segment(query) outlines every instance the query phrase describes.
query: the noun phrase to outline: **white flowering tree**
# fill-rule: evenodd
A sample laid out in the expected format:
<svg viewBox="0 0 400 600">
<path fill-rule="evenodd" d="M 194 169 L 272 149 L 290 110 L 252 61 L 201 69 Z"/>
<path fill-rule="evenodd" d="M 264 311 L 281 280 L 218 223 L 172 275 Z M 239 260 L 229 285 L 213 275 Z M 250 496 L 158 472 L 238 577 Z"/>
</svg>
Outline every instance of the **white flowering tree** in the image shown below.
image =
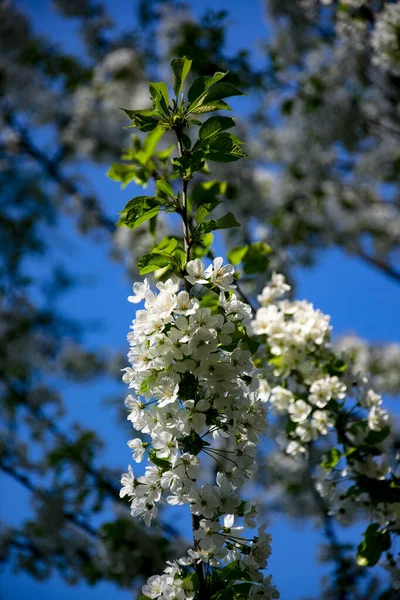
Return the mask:
<svg viewBox="0 0 400 600">
<path fill-rule="evenodd" d="M 188 54 L 194 59 L 189 77 L 230 69 L 226 80 L 242 88 L 268 91 L 257 115 L 257 128 L 243 120 L 237 126 L 250 142 L 245 147 L 257 162 L 212 163 L 214 176 L 227 181 L 224 204 L 215 209 L 216 219 L 231 209 L 243 226 L 225 230 L 237 245 L 247 246 L 247 265 L 236 265 L 242 276 L 239 286 L 250 294 L 255 236 L 246 226 L 250 219 L 266 227 L 266 240 L 274 249 L 268 256 L 265 244 L 256 248 L 266 255 L 260 262 L 270 272 L 283 272 L 294 285 L 292 265 L 318 259 L 321 248 L 333 244 L 359 256 L 398 281 L 396 254 L 398 250 L 398 78 L 396 74 L 398 2 L 352 1 L 333 2 L 269 0 L 267 4 L 269 32 L 265 55 L 269 68 L 256 70 L 245 50 L 229 53 L 223 43 L 229 26 L 220 13 L 207 10 L 198 22 L 174 0 L 135 3 L 141 8 L 139 27 L 130 35 L 114 26 L 107 6 L 96 1 L 52 0 L 59 19 L 71 19 L 80 41 L 79 52 L 64 48 L 55 30 L 39 36 L 35 15 L 28 16 L 15 1 L 0 2 L 1 133 L 0 216 L 1 307 L 1 401 L 4 424 L 0 446 L 0 468 L 7 485 L 17 485 L 26 492 L 33 515 L 20 513 L 20 522 L 1 522 L 0 559 L 42 581 L 57 571 L 68 583 L 108 581 L 131 589 L 138 579 L 160 571 L 165 558 L 183 554 L 161 514 L 149 531 L 118 500 L 119 467 L 112 469 L 101 460 L 102 440 L 93 424 L 89 428 L 77 419 L 67 425 L 69 398 L 64 384 L 81 384 L 118 370 L 122 358 L 83 346 L 78 328 L 55 309 L 55 298 L 72 284 L 75 274 L 52 268 L 49 257 L 58 244 L 56 234 L 43 236 L 43 231 L 71 231 L 71 241 L 100 237 L 113 253 L 128 256 L 127 272 L 137 274 L 136 259 L 173 231 L 178 221 L 159 213 L 157 227 L 114 228 L 91 168 L 82 172 L 82 164 L 105 170 L 105 162 L 118 160 L 123 114 L 117 106 L 143 105 L 147 96 L 146 71 L 162 70 L 171 55 L 171 39 L 182 47 L 172 55 Z M 339 579 L 340 591 L 334 597 L 352 597 L 349 585 L 361 572 L 349 559 L 351 552 L 332 535 L 332 523 L 353 523 L 358 514 L 353 503 L 320 502 L 309 479 L 324 452 L 332 448 L 330 435 L 319 437 L 305 460 L 287 454 L 285 443 L 269 454 L 258 444 L 257 496 L 261 523 L 263 510 L 272 520 L 273 510 L 322 524 L 336 568 L 329 585 Z M 369 374 L 371 385 L 394 396 L 400 388 L 400 345 L 369 345 L 357 338 L 347 338 L 334 346 L 352 355 L 352 370 Z M 168 154 L 164 145 L 157 157 L 151 147 L 155 140 L 151 136 L 143 153 L 129 149 L 124 167 L 113 171 L 116 180 L 145 182 L 155 168 L 168 175 Z M 47 270 L 48 305 L 40 304 L 43 280 L 25 267 L 33 254 Z M 271 412 L 267 436 L 280 441 L 288 416 Z M 337 148 L 356 140 L 350 152 L 336 154 Z M 280 114 L 279 123 L 267 120 L 271 112 Z M 266 279 L 264 270 L 257 275 L 259 285 Z M 109 508 L 118 505 L 118 512 L 110 517 Z M 190 183 L 191 196 L 201 189 Z M 195 243 L 191 258 L 200 251 Z"/>
<path fill-rule="evenodd" d="M 136 262 L 141 275 L 155 274 L 155 289 L 148 279 L 134 285 L 129 301 L 144 306 L 136 312 L 128 338 L 130 367 L 125 368 L 123 378 L 131 390 L 125 402 L 129 420 L 140 436 L 128 441 L 135 462 L 146 461 L 145 473 L 136 477 L 131 468 L 122 477 L 121 497 L 129 498 L 132 516 L 150 525 L 160 505 L 187 506 L 192 518 L 193 544 L 184 557 L 168 564 L 162 575 L 152 576 L 144 586 L 142 599 L 211 600 L 256 598 L 269 599 L 280 597 L 270 575 L 264 573 L 271 550 L 271 537 L 259 521 L 259 510 L 253 498 L 254 489 L 250 484 L 257 467 L 257 452 L 267 425 L 269 409 L 277 441 L 286 454 L 305 466 L 313 455 L 309 485 L 326 515 L 339 516 L 350 508 L 370 521 L 356 553 L 359 567 L 366 568 L 385 560 L 384 566 L 393 574 L 393 589 L 398 589 L 398 573 L 392 547 L 399 528 L 398 514 L 400 481 L 396 473 L 397 459 L 391 441 L 391 422 L 380 397 L 358 373 L 348 357 L 334 353 L 330 338 L 330 319 L 306 301 L 289 300 L 290 287 L 283 276 L 275 273 L 259 295 L 257 308 L 242 292 L 240 280 L 243 274 L 264 273 L 271 248 L 263 241 L 232 248 L 228 252 L 229 265 L 214 255 L 213 232 L 241 226 L 231 212 L 215 219 L 208 216 L 222 203 L 227 184 L 209 177 L 213 163 L 233 163 L 246 156 L 240 140 L 229 131 L 236 125 L 233 118 L 214 113 L 231 110 L 225 99 L 243 93 L 225 80 L 226 72 L 194 78 L 186 94 L 183 89 L 192 64 L 186 57 L 172 60 L 173 96 L 164 82 L 149 83 L 152 106 L 146 109 L 124 109 L 135 127 L 147 134 L 142 143 L 137 137 L 132 150 L 126 154 L 133 177 L 138 172 L 144 186 L 154 179 L 155 194 L 133 198 L 121 212 L 120 226 L 134 229 L 145 222 L 154 236 L 160 211 L 178 215 L 182 223 L 182 235 L 166 237 Z M 176 142 L 165 149 L 157 146 L 165 134 L 174 136 Z M 145 151 L 153 167 L 144 173 L 139 163 Z"/>
</svg>

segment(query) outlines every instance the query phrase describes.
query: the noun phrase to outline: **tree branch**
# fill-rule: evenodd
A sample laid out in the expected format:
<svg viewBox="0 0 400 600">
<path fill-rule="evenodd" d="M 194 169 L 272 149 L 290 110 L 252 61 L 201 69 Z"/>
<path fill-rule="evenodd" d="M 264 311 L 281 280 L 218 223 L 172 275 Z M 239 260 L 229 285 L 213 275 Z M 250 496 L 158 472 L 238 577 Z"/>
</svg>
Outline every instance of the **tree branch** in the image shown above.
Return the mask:
<svg viewBox="0 0 400 600">
<path fill-rule="evenodd" d="M 376 268 L 382 272 L 387 276 L 398 283 L 400 283 L 400 272 L 390 265 L 383 260 L 372 256 L 366 252 L 362 249 L 357 250 L 357 255 L 363 260 L 370 265 Z"/>
</svg>

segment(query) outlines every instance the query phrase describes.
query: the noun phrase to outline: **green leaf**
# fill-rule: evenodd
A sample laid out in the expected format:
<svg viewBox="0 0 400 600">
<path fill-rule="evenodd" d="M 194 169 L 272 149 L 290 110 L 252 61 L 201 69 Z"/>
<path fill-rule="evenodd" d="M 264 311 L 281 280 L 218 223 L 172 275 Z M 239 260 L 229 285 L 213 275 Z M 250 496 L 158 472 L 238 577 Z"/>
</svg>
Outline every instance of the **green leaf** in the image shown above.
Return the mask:
<svg viewBox="0 0 400 600">
<path fill-rule="evenodd" d="M 173 143 L 172 145 L 167 148 L 168 149 L 162 150 L 157 152 L 157 157 L 160 161 L 165 162 L 169 158 L 171 154 L 175 149 L 175 145 Z"/>
<path fill-rule="evenodd" d="M 177 240 L 174 238 L 169 237 L 165 237 L 159 244 L 152 249 L 152 252 L 157 253 L 170 254 L 174 251 L 178 244 Z"/>
<path fill-rule="evenodd" d="M 264 242 L 258 242 L 244 246 L 234 247 L 228 254 L 228 258 L 232 265 L 236 265 L 242 262 L 244 274 L 264 273 L 267 268 L 269 260 L 269 256 L 271 249 L 269 245 Z"/>
<path fill-rule="evenodd" d="M 227 73 L 217 72 L 212 77 L 204 76 L 196 78 L 190 87 L 188 93 L 188 100 L 192 105 L 196 101 L 201 99 L 205 95 L 206 91 L 210 88 L 210 86 L 219 81 L 227 75 Z"/>
<path fill-rule="evenodd" d="M 165 82 L 149 82 L 150 95 L 153 100 L 154 105 L 158 108 L 161 107 L 162 111 L 165 115 L 169 116 L 168 104 L 169 106 L 169 99 L 168 90 L 167 86 Z"/>
<path fill-rule="evenodd" d="M 140 196 L 130 200 L 121 213 L 122 217 L 119 224 L 124 225 L 132 229 L 138 227 L 139 225 L 157 215 L 163 203 L 162 199 L 151 196 Z"/>
<path fill-rule="evenodd" d="M 151 462 L 160 468 L 165 471 L 170 469 L 171 468 L 171 464 L 167 459 L 159 458 L 154 450 L 148 450 L 148 455 Z"/>
<path fill-rule="evenodd" d="M 245 152 L 242 149 L 240 140 L 235 136 L 229 133 L 223 132 L 217 136 L 210 138 L 207 147 L 206 155 L 207 159 L 217 162 L 231 162 L 247 156 Z"/>
<path fill-rule="evenodd" d="M 212 314 L 216 314 L 217 313 L 220 306 L 219 298 L 218 295 L 213 292 L 210 291 L 200 298 L 200 304 L 201 308 L 210 308 Z"/>
<path fill-rule="evenodd" d="M 155 116 L 156 114 L 155 110 L 153 108 L 141 109 L 135 110 L 137 109 L 127 109 L 121 108 L 127 115 L 131 120 L 133 120 L 138 116 Z"/>
<path fill-rule="evenodd" d="M 182 177 L 187 178 L 191 178 L 194 173 L 199 171 L 203 168 L 205 163 L 205 159 L 201 152 L 197 152 L 190 156 L 184 156 L 177 158 L 173 158 L 171 162 L 175 171 Z"/>
<path fill-rule="evenodd" d="M 159 142 L 165 133 L 165 130 L 159 126 L 158 126 L 147 135 L 144 141 L 143 146 L 143 155 L 144 156 L 140 155 L 146 163 L 152 156 Z"/>
<path fill-rule="evenodd" d="M 190 137 L 184 133 L 182 133 L 182 138 L 183 144 L 186 150 L 190 150 L 192 143 Z"/>
<path fill-rule="evenodd" d="M 197 592 L 199 589 L 199 581 L 197 573 L 193 571 L 188 576 L 183 579 L 183 589 L 192 589 Z M 187 585 L 188 582 L 191 585 Z"/>
<path fill-rule="evenodd" d="M 357 564 L 361 566 L 366 566 L 370 567 L 377 564 L 381 556 L 382 552 L 389 550 L 391 545 L 390 535 L 387 531 L 385 532 L 379 531 L 380 524 L 374 523 L 369 526 L 364 534 L 364 538 L 358 547 L 357 552 Z"/>
<path fill-rule="evenodd" d="M 167 86 L 165 82 L 148 82 L 150 91 L 150 94 L 152 98 L 162 97 L 167 105 L 169 104 L 169 99 L 168 90 Z"/>
<path fill-rule="evenodd" d="M 336 375 L 340 376 L 345 372 L 348 367 L 348 365 L 344 360 L 332 355 L 332 358 L 330 362 L 327 366 L 327 371 L 329 375 Z"/>
<path fill-rule="evenodd" d="M 243 265 L 243 272 L 248 275 L 259 273 L 264 273 L 267 269 L 269 261 L 269 256 L 272 250 L 269 245 L 264 242 L 257 242 L 252 244 L 248 245 L 248 249 L 242 261 Z"/>
<path fill-rule="evenodd" d="M 157 112 L 151 108 L 149 109 L 135 110 L 125 109 L 121 109 L 131 118 L 132 122 L 128 127 L 136 127 L 140 130 L 145 132 L 150 131 L 156 128 L 160 120 L 157 116 Z"/>
<path fill-rule="evenodd" d="M 212 85 L 207 91 L 203 99 L 203 103 L 207 103 L 212 101 L 219 100 L 229 97 L 235 96 L 246 95 L 244 92 L 242 92 L 232 84 L 225 82 L 219 82 Z"/>
<path fill-rule="evenodd" d="M 186 253 L 183 248 L 179 247 L 174 251 L 174 258 L 177 264 L 178 268 L 178 270 L 182 271 L 185 266 L 186 262 Z"/>
<path fill-rule="evenodd" d="M 156 181 L 156 186 L 157 190 L 161 192 L 173 200 L 175 199 L 175 195 L 173 189 L 169 183 L 164 179 L 160 179 Z"/>
<path fill-rule="evenodd" d="M 337 465 L 340 460 L 342 456 L 342 453 L 336 448 L 332 448 L 325 453 L 325 460 L 321 463 L 322 467 L 326 468 L 327 469 L 332 469 Z"/>
<path fill-rule="evenodd" d="M 221 202 L 220 201 L 217 201 L 206 204 L 202 204 L 197 210 L 195 218 L 197 224 L 201 223 Z"/>
<path fill-rule="evenodd" d="M 240 227 L 240 223 L 236 219 L 233 214 L 229 212 L 225 215 L 219 219 L 213 220 L 205 221 L 200 224 L 197 229 L 198 233 L 202 234 L 211 232 L 211 231 L 230 228 L 236 227 Z"/>
<path fill-rule="evenodd" d="M 212 245 L 213 241 L 213 233 L 207 233 L 196 238 L 196 241 L 191 250 L 194 258 L 201 258 L 208 254 L 209 250 Z"/>
<path fill-rule="evenodd" d="M 191 68 L 192 60 L 187 59 L 184 55 L 184 57 L 171 60 L 171 65 L 174 77 L 173 89 L 176 96 L 177 97 L 182 90 L 183 84 Z"/>
<path fill-rule="evenodd" d="M 116 163 L 112 163 L 106 174 L 110 179 L 114 181 L 121 182 L 121 188 L 124 189 L 129 183 L 133 181 L 140 185 L 141 181 L 136 172 L 136 167 L 132 165 L 128 165 Z"/>
<path fill-rule="evenodd" d="M 158 118 L 147 116 L 140 115 L 136 115 L 133 120 L 131 124 L 127 128 L 133 127 L 137 127 L 140 131 L 147 132 L 154 130 L 158 126 L 159 120 Z"/>
<path fill-rule="evenodd" d="M 200 104 L 188 109 L 188 114 L 204 114 L 210 112 L 214 112 L 219 110 L 223 110 L 230 111 L 232 110 L 228 104 L 222 100 L 216 100 L 211 102 Z"/>
<path fill-rule="evenodd" d="M 150 273 L 164 267 L 169 266 L 170 262 L 169 258 L 165 256 L 154 254 L 150 252 L 144 255 L 137 260 L 137 266 L 140 274 L 143 275 Z"/>
<path fill-rule="evenodd" d="M 247 580 L 246 570 L 243 570 L 241 566 L 239 561 L 235 561 L 228 564 L 221 570 L 221 574 L 224 581 L 232 581 L 234 582 L 240 580 Z"/>
<path fill-rule="evenodd" d="M 193 186 L 191 194 L 191 199 L 196 206 L 200 206 L 202 204 L 209 203 L 217 200 L 218 196 L 226 193 L 227 187 L 227 183 L 216 180 L 209 180 L 211 181 L 197 183 Z"/>
<path fill-rule="evenodd" d="M 171 267 L 177 271 L 181 271 L 181 252 L 185 254 L 183 250 L 178 245 L 178 241 L 174 238 L 166 237 L 156 246 L 152 248 L 152 250 L 138 259 L 137 264 L 140 274 L 144 275 L 164 267 Z"/>
<path fill-rule="evenodd" d="M 385 440 L 390 434 L 391 430 L 389 426 L 387 426 L 382 429 L 383 430 L 377 431 L 370 430 L 366 438 L 364 443 L 373 446 L 379 444 Z"/>
<path fill-rule="evenodd" d="M 235 126 L 235 121 L 231 117 L 223 116 L 212 116 L 204 122 L 200 128 L 199 133 L 199 138 L 203 140 L 215 135 L 220 132 L 226 130 Z"/>
<path fill-rule="evenodd" d="M 149 233 L 153 236 L 155 236 L 157 227 L 157 215 L 156 215 L 150 219 L 149 222 Z"/>
<path fill-rule="evenodd" d="M 246 254 L 248 250 L 248 245 L 244 246 L 241 246 L 235 247 L 230 250 L 227 255 L 228 260 L 232 265 L 236 265 L 242 262 L 242 260 Z"/>
<path fill-rule="evenodd" d="M 130 229 L 134 229 L 143 223 L 153 218 L 158 215 L 160 208 L 161 207 L 157 206 L 142 213 L 139 217 L 132 221 L 129 212 L 125 218 L 125 223 Z"/>
</svg>

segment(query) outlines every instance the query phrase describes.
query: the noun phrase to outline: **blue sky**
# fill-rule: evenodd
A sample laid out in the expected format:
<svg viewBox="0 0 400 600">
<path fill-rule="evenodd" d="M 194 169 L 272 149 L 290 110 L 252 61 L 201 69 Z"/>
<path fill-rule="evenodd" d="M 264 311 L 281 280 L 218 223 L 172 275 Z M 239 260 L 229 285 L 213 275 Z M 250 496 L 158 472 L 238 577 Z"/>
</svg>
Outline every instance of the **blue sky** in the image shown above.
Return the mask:
<svg viewBox="0 0 400 600">
<path fill-rule="evenodd" d="M 337 250 L 322 253 L 317 267 L 297 271 L 298 298 L 306 298 L 323 311 L 331 315 L 336 335 L 352 332 L 371 341 L 395 341 L 400 339 L 400 323 L 395 317 L 400 301 L 400 287 L 371 268 Z M 126 300 L 131 290 L 131 282 L 127 280 L 121 264 L 109 262 L 106 245 L 86 238 L 78 239 L 73 233 L 73 227 L 67 223 L 60 232 L 54 233 L 52 260 L 61 259 L 83 283 L 76 290 L 69 292 L 61 301 L 59 307 L 67 314 L 84 322 L 88 320 L 93 324 L 86 337 L 87 342 L 95 347 L 124 349 L 126 333 L 133 317 L 132 306 Z M 325 570 L 316 562 L 317 544 L 323 540 L 307 523 L 300 529 L 291 522 L 280 520 L 270 524 L 273 537 L 273 555 L 270 562 L 270 569 L 284 600 L 295 600 L 318 593 L 320 577 Z M 123 433 L 114 421 L 112 409 L 105 406 L 102 400 L 117 389 L 111 385 L 106 389 L 100 384 L 93 386 L 70 386 L 64 391 L 68 405 L 68 420 L 76 419 L 97 430 L 108 443 L 103 459 L 111 466 L 124 468 L 131 458 Z M 21 600 L 29 597 L 33 600 L 100 600 L 127 599 L 132 597 L 130 592 L 118 590 L 112 585 L 102 584 L 90 589 L 86 584 L 70 588 L 56 576 L 44 583 L 36 582 L 24 575 L 15 575 L 5 568 L 2 574 L 0 586 L 0 600 Z M 266 30 L 260 2 L 256 0 L 240 1 L 214 0 L 210 2 L 189 2 L 198 14 L 211 5 L 213 9 L 228 9 L 233 18 L 228 37 L 228 49 L 234 50 L 240 46 L 252 48 L 257 62 L 256 40 L 265 36 Z M 20 0 L 15 3 L 31 15 L 38 33 L 48 34 L 72 52 L 80 51 L 76 35 L 77 25 L 74 21 L 61 19 L 46 0 Z M 108 213 L 114 217 L 125 199 L 134 196 L 135 190 L 131 188 L 122 194 L 115 183 L 105 177 L 105 167 L 85 168 L 85 175 L 92 180 Z M 17 484 L 1 478 L 2 489 L 6 490 L 1 502 L 1 517 L 16 524 L 21 517 L 29 513 L 28 496 Z M 133 22 L 133 3 L 122 0 L 110 0 L 108 5 L 119 28 L 128 29 Z M 355 532 L 343 534 L 346 539 L 354 539 Z M 35 264 L 34 268 L 39 271 L 47 266 Z M 183 517 L 181 529 L 188 534 Z M 124 390 L 121 386 L 121 403 L 124 397 Z"/>
</svg>

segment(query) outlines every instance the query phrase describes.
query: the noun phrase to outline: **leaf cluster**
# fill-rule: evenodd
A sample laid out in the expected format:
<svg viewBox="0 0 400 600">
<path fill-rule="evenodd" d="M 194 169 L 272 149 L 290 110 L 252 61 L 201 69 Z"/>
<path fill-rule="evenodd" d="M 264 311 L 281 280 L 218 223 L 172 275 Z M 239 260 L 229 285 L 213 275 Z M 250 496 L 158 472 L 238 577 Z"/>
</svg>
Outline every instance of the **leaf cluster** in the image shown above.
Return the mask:
<svg viewBox="0 0 400 600">
<path fill-rule="evenodd" d="M 181 276 L 188 258 L 208 257 L 213 240 L 212 232 L 241 226 L 231 212 L 217 218 L 209 218 L 210 214 L 222 203 L 221 197 L 226 193 L 226 183 L 214 180 L 206 182 L 196 182 L 189 193 L 187 187 L 188 182 L 198 173 L 208 173 L 208 162 L 233 162 L 245 156 L 242 141 L 228 130 L 235 126 L 235 119 L 224 115 L 214 115 L 204 120 L 198 120 L 204 115 L 222 110 L 231 111 L 226 98 L 243 95 L 241 91 L 231 83 L 223 81 L 227 73 L 217 72 L 211 77 L 203 76 L 192 79 L 186 97 L 182 91 L 190 72 L 192 61 L 183 57 L 172 60 L 171 65 L 173 76 L 173 93 L 171 97 L 166 82 L 149 82 L 149 93 L 152 105 L 144 109 L 123 109 L 132 121 L 128 127 L 135 127 L 146 135 L 143 141 L 137 135 L 133 139 L 133 145 L 121 157 L 127 162 L 112 164 L 107 176 L 125 186 L 132 182 L 145 187 L 152 178 L 156 183 L 155 195 L 138 196 L 129 201 L 121 212 L 118 225 L 134 229 L 148 221 L 151 234 L 156 234 L 157 218 L 160 211 L 180 214 L 187 228 L 186 239 L 169 237 L 164 239 L 138 260 L 137 265 L 141 275 L 156 271 L 164 273 L 170 270 Z M 158 147 L 164 135 L 169 132 L 175 135 L 176 144 L 160 150 Z M 192 141 L 187 129 L 197 127 L 197 139 Z M 250 248 L 247 271 L 255 254 Z M 177 189 L 177 178 L 181 180 L 182 189 Z M 178 153 L 174 157 L 174 147 Z"/>
</svg>

